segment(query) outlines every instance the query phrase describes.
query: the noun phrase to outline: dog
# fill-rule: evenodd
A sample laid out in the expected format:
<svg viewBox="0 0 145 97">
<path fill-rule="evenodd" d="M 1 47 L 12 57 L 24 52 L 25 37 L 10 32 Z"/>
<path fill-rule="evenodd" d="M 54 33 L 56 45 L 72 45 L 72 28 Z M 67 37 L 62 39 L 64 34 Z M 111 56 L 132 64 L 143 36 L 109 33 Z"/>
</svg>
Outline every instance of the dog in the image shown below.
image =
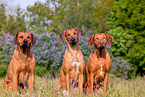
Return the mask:
<svg viewBox="0 0 145 97">
<path fill-rule="evenodd" d="M 84 33 L 82 29 L 74 28 L 76 29 L 71 29 L 63 31 L 59 36 L 62 43 L 66 42 L 65 41 L 65 37 L 66 38 L 67 48 L 66 48 L 63 60 L 63 62 L 60 72 L 59 84 L 57 85 L 56 86 L 54 90 L 54 94 L 56 92 L 58 93 L 61 88 L 64 88 L 63 95 L 65 91 L 67 95 L 68 93 L 69 95 L 70 86 L 70 82 L 73 83 L 72 86 L 74 88 L 73 86 L 76 86 L 76 83 L 78 83 L 78 88 L 80 93 L 82 94 L 83 92 L 83 73 L 85 69 L 85 64 L 84 57 L 80 49 L 79 48 L 79 34 L 83 35 L 83 33 Z"/>
<path fill-rule="evenodd" d="M 28 87 L 29 84 L 29 89 L 33 91 L 34 91 L 34 75 L 35 63 L 35 59 L 33 54 L 31 50 L 30 51 L 31 45 L 35 45 L 36 41 L 33 34 L 26 32 L 20 32 L 16 34 L 14 39 L 13 42 L 15 45 L 18 44 L 17 48 L 14 51 L 12 58 L 8 67 L 6 76 L 4 82 L 4 89 L 6 89 L 5 84 L 9 90 L 12 86 L 13 92 L 16 92 L 17 88 L 18 90 L 20 89 L 24 89 Z M 27 82 L 27 78 L 28 80 L 28 85 Z"/>
<path fill-rule="evenodd" d="M 102 89 L 104 93 L 105 90 L 106 91 L 107 84 L 108 78 L 109 73 L 111 69 L 111 63 L 112 65 L 111 61 L 110 56 L 106 49 L 105 50 L 106 43 L 108 43 L 110 47 L 111 45 L 112 40 L 113 42 L 113 37 L 106 33 L 102 33 L 98 34 L 95 34 L 90 37 L 87 41 L 89 43 L 90 47 L 94 47 L 89 56 L 85 72 L 85 75 L 84 88 L 88 89 L 89 86 L 91 91 L 92 91 L 96 89 Z M 102 83 L 103 81 L 103 85 Z"/>
</svg>

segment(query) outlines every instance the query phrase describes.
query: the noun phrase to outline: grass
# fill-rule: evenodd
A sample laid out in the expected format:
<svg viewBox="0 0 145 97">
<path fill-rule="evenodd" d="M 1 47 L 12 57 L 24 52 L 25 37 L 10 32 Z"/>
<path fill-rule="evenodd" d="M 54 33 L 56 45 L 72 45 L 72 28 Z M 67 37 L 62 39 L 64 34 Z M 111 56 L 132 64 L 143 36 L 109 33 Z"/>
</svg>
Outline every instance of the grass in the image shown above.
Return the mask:
<svg viewBox="0 0 145 97">
<path fill-rule="evenodd" d="M 133 79 L 127 80 L 115 77 L 109 77 L 108 86 L 107 85 L 107 90 L 104 95 L 99 94 L 97 93 L 93 93 L 85 94 L 82 96 L 87 97 L 92 97 L 96 96 L 101 97 L 144 97 L 145 93 L 145 77 Z M 25 92 L 26 93 L 20 94 L 16 94 L 18 95 L 13 94 L 12 92 L 6 91 L 3 90 L 2 86 L 4 79 L 0 79 L 0 97 L 53 97 L 53 90 L 58 82 L 58 79 L 52 79 L 47 75 L 43 77 L 35 76 L 35 93 L 30 92 L 28 88 Z M 82 95 L 81 95 L 77 92 L 75 93 L 70 93 L 70 97 L 81 97 Z M 58 97 L 62 97 L 62 94 L 59 94 Z"/>
</svg>

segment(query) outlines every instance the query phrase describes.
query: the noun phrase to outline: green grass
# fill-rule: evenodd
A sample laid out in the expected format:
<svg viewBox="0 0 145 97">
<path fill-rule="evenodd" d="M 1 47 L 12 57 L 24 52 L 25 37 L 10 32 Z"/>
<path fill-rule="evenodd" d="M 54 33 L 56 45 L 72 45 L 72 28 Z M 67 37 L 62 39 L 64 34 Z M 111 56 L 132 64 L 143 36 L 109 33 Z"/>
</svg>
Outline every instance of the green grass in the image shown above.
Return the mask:
<svg viewBox="0 0 145 97">
<path fill-rule="evenodd" d="M 119 78 L 114 77 L 110 76 L 109 79 L 108 83 L 107 90 L 104 95 L 99 94 L 97 93 L 93 93 L 85 94 L 82 96 L 87 97 L 92 97 L 96 96 L 101 97 L 144 97 L 145 93 L 145 77 L 133 79 L 127 80 Z M 4 79 L 0 79 L 0 97 L 53 97 L 53 90 L 58 82 L 58 79 L 53 79 L 46 75 L 45 77 L 41 77 L 35 76 L 35 93 L 30 92 L 28 89 L 22 94 L 18 94 L 16 95 L 11 92 L 7 91 L 4 91 L 2 87 Z M 75 93 L 70 93 L 70 97 L 81 97 L 82 95 L 81 95 L 77 92 Z M 60 97 L 63 96 L 61 95 L 63 94 L 56 95 Z"/>
</svg>

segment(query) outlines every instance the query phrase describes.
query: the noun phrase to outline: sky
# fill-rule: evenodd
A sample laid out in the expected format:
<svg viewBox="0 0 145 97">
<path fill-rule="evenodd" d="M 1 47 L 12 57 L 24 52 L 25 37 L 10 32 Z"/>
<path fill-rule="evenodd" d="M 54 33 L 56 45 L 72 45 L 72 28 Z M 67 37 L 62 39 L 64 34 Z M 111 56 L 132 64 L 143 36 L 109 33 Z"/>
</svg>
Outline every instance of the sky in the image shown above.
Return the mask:
<svg viewBox="0 0 145 97">
<path fill-rule="evenodd" d="M 47 0 L 6 0 L 8 1 L 8 5 L 12 6 L 12 5 L 16 6 L 20 5 L 20 8 L 24 9 L 28 8 L 26 7 L 30 5 L 31 6 L 32 6 L 36 3 L 35 2 L 39 1 L 43 3 L 47 2 L 45 1 Z"/>
<path fill-rule="evenodd" d="M 18 7 L 19 5 L 20 7 L 23 11 L 24 13 L 26 10 L 28 5 L 29 6 L 33 6 L 35 3 L 36 2 L 38 1 L 42 3 L 44 3 L 48 0 L 0 0 L 0 2 L 6 3 L 7 4 L 6 9 L 6 14 L 9 15 L 7 14 L 16 15 L 16 11 Z"/>
</svg>

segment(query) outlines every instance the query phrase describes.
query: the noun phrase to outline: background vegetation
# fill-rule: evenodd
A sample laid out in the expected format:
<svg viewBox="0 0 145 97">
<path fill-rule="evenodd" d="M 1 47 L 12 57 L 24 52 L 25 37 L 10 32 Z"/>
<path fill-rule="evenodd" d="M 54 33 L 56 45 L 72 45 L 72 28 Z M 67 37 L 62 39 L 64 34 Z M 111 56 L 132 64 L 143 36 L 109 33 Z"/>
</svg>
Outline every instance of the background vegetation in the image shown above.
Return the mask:
<svg viewBox="0 0 145 97">
<path fill-rule="evenodd" d="M 128 79 L 137 76 L 143 76 L 145 73 L 145 13 L 145 4 L 144 0 L 46 0 L 46 3 L 37 2 L 32 6 L 28 6 L 26 11 L 22 10 L 20 7 L 16 7 L 16 15 L 9 14 L 5 14 L 7 13 L 6 9 L 7 3 L 0 2 L 0 76 L 4 76 L 6 73 L 6 69 L 9 63 L 14 50 L 16 46 L 12 42 L 15 34 L 21 31 L 26 31 L 34 33 L 37 41 L 35 46 L 32 49 L 34 53 L 36 60 L 36 68 L 35 73 L 40 76 L 42 76 L 47 72 L 51 72 L 53 75 L 58 74 L 61 66 L 65 48 L 66 48 L 66 44 L 61 43 L 58 38 L 58 34 L 63 31 L 70 28 L 82 28 L 85 32 L 85 36 L 81 39 L 80 44 L 80 48 L 84 55 L 86 63 L 87 63 L 88 56 L 91 50 L 86 40 L 94 33 L 107 33 L 114 37 L 114 39 L 111 48 L 107 44 L 107 49 L 111 55 L 112 61 L 112 69 L 110 73 L 112 73 L 118 77 L 122 77 Z"/>
</svg>

